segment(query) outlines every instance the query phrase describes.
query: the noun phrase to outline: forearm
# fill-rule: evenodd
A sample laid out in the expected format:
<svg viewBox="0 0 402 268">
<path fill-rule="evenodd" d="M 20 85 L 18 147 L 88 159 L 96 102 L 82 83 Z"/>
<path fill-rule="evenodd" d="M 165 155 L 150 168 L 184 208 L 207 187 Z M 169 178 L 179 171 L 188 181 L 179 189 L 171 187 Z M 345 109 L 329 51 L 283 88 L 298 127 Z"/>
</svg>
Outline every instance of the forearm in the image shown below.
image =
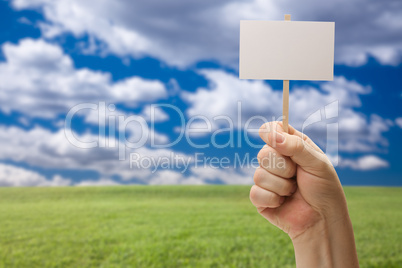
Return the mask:
<svg viewBox="0 0 402 268">
<path fill-rule="evenodd" d="M 315 268 L 313 267 L 326 268 L 352 268 L 359 267 L 356 250 L 352 226 L 349 216 L 346 216 L 336 222 L 330 224 L 324 220 L 320 222 L 292 240 L 294 246 L 296 261 L 296 266 L 299 268 Z"/>
</svg>

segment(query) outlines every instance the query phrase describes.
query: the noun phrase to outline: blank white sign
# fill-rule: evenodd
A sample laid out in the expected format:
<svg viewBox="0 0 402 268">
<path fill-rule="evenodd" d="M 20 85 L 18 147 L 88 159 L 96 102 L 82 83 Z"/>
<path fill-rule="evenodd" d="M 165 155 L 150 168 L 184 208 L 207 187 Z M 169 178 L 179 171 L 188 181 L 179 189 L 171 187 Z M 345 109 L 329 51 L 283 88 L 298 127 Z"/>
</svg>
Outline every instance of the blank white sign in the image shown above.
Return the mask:
<svg viewBox="0 0 402 268">
<path fill-rule="evenodd" d="M 334 40 L 335 22 L 314 22 L 292 21 L 260 21 L 244 20 L 240 22 L 240 51 L 239 74 L 240 79 L 261 79 L 294 80 L 333 80 L 334 50 Z"/>
</svg>

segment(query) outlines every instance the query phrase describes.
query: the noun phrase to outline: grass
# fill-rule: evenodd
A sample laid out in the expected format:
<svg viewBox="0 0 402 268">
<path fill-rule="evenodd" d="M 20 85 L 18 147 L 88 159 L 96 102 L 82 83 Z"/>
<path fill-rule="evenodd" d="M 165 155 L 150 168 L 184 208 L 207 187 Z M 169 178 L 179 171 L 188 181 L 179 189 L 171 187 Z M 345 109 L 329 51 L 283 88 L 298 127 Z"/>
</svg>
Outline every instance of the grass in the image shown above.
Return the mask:
<svg viewBox="0 0 402 268">
<path fill-rule="evenodd" d="M 249 186 L 128 186 L 122 187 L 14 188 L 0 188 L 0 267 L 294 267 L 294 258 L 292 245 L 287 235 L 276 229 L 258 215 L 248 199 Z M 345 190 L 354 227 L 361 267 L 402 267 L 402 188 L 354 187 L 346 187 Z"/>
</svg>

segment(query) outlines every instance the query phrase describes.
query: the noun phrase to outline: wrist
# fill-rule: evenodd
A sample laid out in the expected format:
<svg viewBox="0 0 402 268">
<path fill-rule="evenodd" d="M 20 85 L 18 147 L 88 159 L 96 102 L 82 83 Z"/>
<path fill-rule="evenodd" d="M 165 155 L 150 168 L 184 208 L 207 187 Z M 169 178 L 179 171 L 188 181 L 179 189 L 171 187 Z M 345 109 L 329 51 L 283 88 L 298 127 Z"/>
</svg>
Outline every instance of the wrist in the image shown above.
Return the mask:
<svg viewBox="0 0 402 268">
<path fill-rule="evenodd" d="M 309 267 L 313 268 L 316 267 L 359 267 L 357 257 L 352 226 L 348 213 L 334 221 L 330 221 L 324 218 L 313 226 L 305 230 L 303 233 L 292 239 L 296 258 L 296 264 L 298 268 Z"/>
<path fill-rule="evenodd" d="M 333 263 L 330 246 L 330 240 L 328 232 L 327 225 L 324 220 L 322 220 L 303 232 L 303 233 L 292 239 L 293 244 L 295 253 L 296 265 L 298 268 L 307 267 L 333 267 L 332 263 Z"/>
</svg>

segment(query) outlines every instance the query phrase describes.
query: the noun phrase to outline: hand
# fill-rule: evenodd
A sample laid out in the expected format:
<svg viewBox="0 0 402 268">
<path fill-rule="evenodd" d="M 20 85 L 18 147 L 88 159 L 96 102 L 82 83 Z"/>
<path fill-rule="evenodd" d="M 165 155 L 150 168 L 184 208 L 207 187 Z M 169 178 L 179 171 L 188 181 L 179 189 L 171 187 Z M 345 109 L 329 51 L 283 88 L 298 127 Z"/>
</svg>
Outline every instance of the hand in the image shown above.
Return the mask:
<svg viewBox="0 0 402 268">
<path fill-rule="evenodd" d="M 318 249 L 324 249 L 324 243 L 329 247 L 325 251 L 330 251 L 338 245 L 334 242 L 351 244 L 352 253 L 339 257 L 344 260 L 348 255 L 352 266 L 338 266 L 342 267 L 358 267 L 353 233 L 348 213 L 346 201 L 341 184 L 334 168 L 323 152 L 306 136 L 289 126 L 289 133 L 284 133 L 281 122 L 272 122 L 263 125 L 260 129 L 260 137 L 268 144 L 261 149 L 258 155 L 260 166 L 256 171 L 254 177 L 255 184 L 250 191 L 250 200 L 257 208 L 258 212 L 270 222 L 287 233 L 292 240 L 295 247 L 297 265 L 315 267 L 306 256 L 305 252 L 309 243 L 312 249 L 322 244 Z M 335 264 L 337 260 L 315 260 L 318 268 L 323 262 Z M 298 259 L 298 251 L 303 253 Z M 340 235 L 345 238 L 335 238 Z M 328 252 L 323 252 L 323 255 L 328 255 Z M 312 241 L 317 242 L 313 246 Z M 314 253 L 317 255 L 317 248 Z M 342 260 L 342 265 L 346 264 Z"/>
<path fill-rule="evenodd" d="M 263 125 L 260 129 L 260 136 L 267 144 L 262 148 L 257 157 L 261 166 L 255 171 L 254 180 L 256 185 L 252 187 L 250 194 L 252 203 L 256 206 L 260 214 L 273 224 L 287 233 L 293 239 L 321 220 L 328 217 L 335 222 L 346 213 L 346 203 L 341 185 L 333 167 L 323 152 L 306 136 L 297 131 L 289 125 L 289 135 L 283 131 L 281 123 L 273 122 Z M 338 213 L 334 213 L 333 208 L 339 208 Z"/>
</svg>

